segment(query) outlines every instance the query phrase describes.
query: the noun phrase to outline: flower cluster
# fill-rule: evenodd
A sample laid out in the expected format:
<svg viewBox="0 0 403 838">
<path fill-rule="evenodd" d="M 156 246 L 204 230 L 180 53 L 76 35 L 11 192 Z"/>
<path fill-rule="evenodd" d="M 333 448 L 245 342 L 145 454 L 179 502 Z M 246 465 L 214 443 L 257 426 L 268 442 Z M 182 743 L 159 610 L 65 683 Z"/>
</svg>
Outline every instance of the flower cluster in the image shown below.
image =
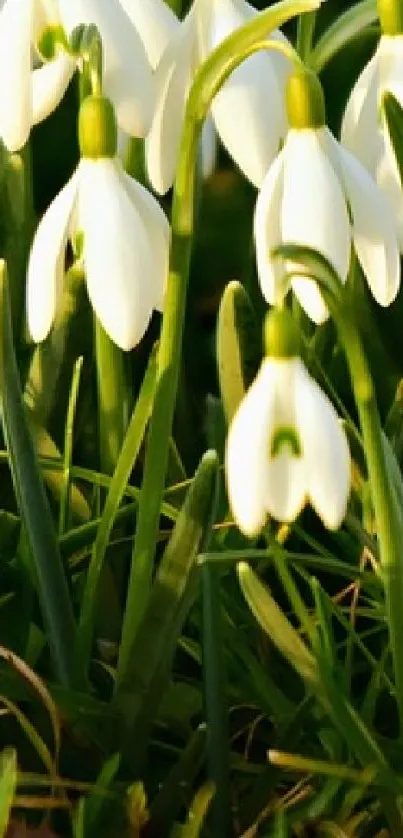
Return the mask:
<svg viewBox="0 0 403 838">
<path fill-rule="evenodd" d="M 62 289 L 68 241 L 83 266 L 90 302 L 107 335 L 125 351 L 139 344 L 154 310 L 162 311 L 168 272 L 170 229 L 166 215 L 150 190 L 126 173 L 118 155 L 119 137 L 144 138 L 145 164 L 150 187 L 164 195 L 174 182 L 187 97 L 195 74 L 217 45 L 258 13 L 246 0 L 194 0 L 184 20 L 179 20 L 163 0 L 0 0 L 0 77 L 9 81 L 0 86 L 0 138 L 10 153 L 24 147 L 33 125 L 46 118 L 61 100 L 75 72 L 80 73 L 79 162 L 75 172 L 40 220 L 30 251 L 27 281 L 27 314 L 29 331 L 35 341 L 44 341 L 52 326 Z M 212 102 L 202 138 L 204 171 L 213 169 L 216 134 L 242 173 L 258 188 L 254 226 L 258 278 L 264 298 L 274 309 L 275 333 L 290 332 L 284 301 L 290 288 L 311 320 L 319 326 L 330 314 L 315 278 L 288 270 L 272 255 L 277 246 L 287 242 L 312 248 L 326 258 L 344 285 L 354 253 L 376 301 L 385 307 L 395 299 L 400 283 L 399 249 L 403 247 L 403 202 L 398 168 L 381 108 L 383 92 L 390 91 L 401 101 L 402 26 L 381 10 L 382 35 L 377 52 L 358 80 L 347 105 L 339 144 L 326 125 L 324 99 L 318 78 L 304 66 L 281 31 L 270 32 L 271 47 L 248 55 L 226 80 Z M 267 340 L 267 356 L 229 429 L 226 463 L 230 503 L 239 527 L 250 536 L 262 530 L 267 512 L 283 521 L 293 521 L 308 498 L 328 528 L 339 527 L 345 513 L 349 488 L 349 456 L 345 436 L 331 404 L 305 370 L 294 342 L 279 352 L 277 341 Z"/>
</svg>

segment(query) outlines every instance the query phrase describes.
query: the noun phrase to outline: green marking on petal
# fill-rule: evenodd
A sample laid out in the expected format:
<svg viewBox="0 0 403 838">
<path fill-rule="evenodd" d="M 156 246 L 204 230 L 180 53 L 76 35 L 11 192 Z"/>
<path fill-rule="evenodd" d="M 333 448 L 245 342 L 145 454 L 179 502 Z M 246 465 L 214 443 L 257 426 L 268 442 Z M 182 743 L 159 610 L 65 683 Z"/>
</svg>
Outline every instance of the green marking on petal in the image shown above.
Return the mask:
<svg viewBox="0 0 403 838">
<path fill-rule="evenodd" d="M 300 440 L 295 428 L 291 426 L 279 426 L 274 432 L 271 439 L 270 450 L 270 458 L 274 458 L 280 454 L 283 447 L 287 447 L 290 451 L 291 455 L 295 457 L 300 457 L 302 454 L 302 448 Z"/>
<path fill-rule="evenodd" d="M 83 231 L 76 231 L 74 235 L 72 236 L 71 240 L 71 244 L 75 261 L 79 260 L 83 257 L 84 249 L 84 235 Z"/>
</svg>

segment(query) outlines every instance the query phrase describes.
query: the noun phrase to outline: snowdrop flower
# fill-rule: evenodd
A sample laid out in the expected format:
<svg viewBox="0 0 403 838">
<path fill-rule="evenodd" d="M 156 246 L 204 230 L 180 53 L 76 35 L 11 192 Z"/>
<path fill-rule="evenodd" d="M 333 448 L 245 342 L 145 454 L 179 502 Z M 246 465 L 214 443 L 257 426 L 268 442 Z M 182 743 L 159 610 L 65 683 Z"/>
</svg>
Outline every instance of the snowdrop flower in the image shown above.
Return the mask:
<svg viewBox="0 0 403 838">
<path fill-rule="evenodd" d="M 165 214 L 148 191 L 125 173 L 116 155 L 117 130 L 113 108 L 109 100 L 99 96 L 91 96 L 84 100 L 80 110 L 79 129 L 81 160 L 73 175 L 42 217 L 35 234 L 29 259 L 27 282 L 27 306 L 28 326 L 34 341 L 40 341 L 46 338 L 56 314 L 62 288 L 66 245 L 69 239 L 75 241 L 79 233 L 83 243 L 82 256 L 89 298 L 100 322 L 111 339 L 124 350 L 134 347 L 144 335 L 154 309 L 161 310 L 168 263 L 169 227 Z"/>
<path fill-rule="evenodd" d="M 279 521 L 293 522 L 308 500 L 328 529 L 339 528 L 345 515 L 350 487 L 350 454 L 345 434 L 332 404 L 309 374 L 298 356 L 298 346 L 290 313 L 285 310 L 272 310 L 269 314 L 266 329 L 269 356 L 264 359 L 259 372 L 233 418 L 228 434 L 225 465 L 229 498 L 234 518 L 240 530 L 250 537 L 257 536 L 264 526 L 267 513 Z"/>
<path fill-rule="evenodd" d="M 149 178 L 156 192 L 165 193 L 173 183 L 186 100 L 194 72 L 198 66 L 223 39 L 258 13 L 246 0 L 194 0 L 192 7 L 180 26 L 178 32 L 172 37 L 157 69 L 157 101 L 151 129 L 146 141 L 146 160 Z M 287 127 L 282 94 L 290 62 L 278 52 L 262 52 L 248 58 L 232 74 L 216 97 L 212 105 L 212 115 L 216 129 L 224 145 L 242 171 L 256 186 L 260 186 L 264 175 L 276 152 Z M 275 32 L 269 37 L 286 40 L 280 32 Z"/>
<path fill-rule="evenodd" d="M 79 24 L 95 25 L 100 33 L 103 47 L 103 87 L 105 94 L 112 102 L 115 107 L 119 129 L 132 136 L 144 137 L 150 128 L 155 102 L 155 85 L 152 71 L 166 46 L 177 22 L 175 17 L 166 6 L 163 0 L 58 0 L 63 24 L 69 36 Z"/>
<path fill-rule="evenodd" d="M 400 250 L 403 254 L 403 195 L 398 168 L 385 119 L 381 109 L 383 93 L 390 91 L 403 106 L 403 23 L 400 4 L 382 1 L 378 3 L 382 33 L 376 52 L 359 77 L 349 97 L 342 122 L 341 141 L 362 163 L 373 176 L 384 194 L 394 214 L 398 230 Z"/>
<path fill-rule="evenodd" d="M 53 60 L 37 69 L 33 69 L 33 55 L 46 31 L 60 24 L 56 3 L 52 0 L 0 0 L 0 138 L 10 152 L 18 151 L 27 142 L 32 126 L 47 117 L 59 103 L 70 81 L 74 68 L 72 60 L 63 52 L 58 53 Z"/>
<path fill-rule="evenodd" d="M 381 191 L 362 164 L 337 142 L 325 125 L 323 92 L 316 77 L 304 68 L 300 68 L 291 75 L 287 84 L 287 108 L 290 128 L 283 147 L 269 169 L 257 199 L 254 221 L 254 229 L 258 274 L 263 295 L 269 303 L 276 303 L 284 294 L 282 266 L 271 258 L 271 250 L 282 243 L 293 243 L 314 248 L 328 259 L 344 283 L 347 277 L 353 245 L 373 296 L 380 305 L 388 306 L 396 296 L 400 282 L 400 265 L 396 226 L 390 209 Z M 328 310 L 314 280 L 295 276 L 290 284 L 309 317 L 318 324 L 327 319 Z"/>
</svg>

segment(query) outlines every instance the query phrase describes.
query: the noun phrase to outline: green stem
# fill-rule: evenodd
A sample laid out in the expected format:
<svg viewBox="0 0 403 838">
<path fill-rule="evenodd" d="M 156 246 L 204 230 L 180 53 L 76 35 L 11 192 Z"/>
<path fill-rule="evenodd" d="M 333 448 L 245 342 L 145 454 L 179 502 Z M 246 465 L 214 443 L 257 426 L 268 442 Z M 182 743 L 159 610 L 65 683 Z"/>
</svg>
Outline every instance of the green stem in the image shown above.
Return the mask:
<svg viewBox="0 0 403 838">
<path fill-rule="evenodd" d="M 100 466 L 102 471 L 107 474 L 113 473 L 127 428 L 128 416 L 128 404 L 123 351 L 112 342 L 97 319 L 95 323 L 95 332 L 97 375 L 99 423 L 99 438 Z"/>
<path fill-rule="evenodd" d="M 4 163 L 1 202 L 2 225 L 3 229 L 2 256 L 6 260 L 10 277 L 10 300 L 12 319 L 13 333 L 18 343 L 23 336 L 23 330 L 25 307 L 25 292 L 26 268 L 29 250 L 35 225 L 35 217 L 33 203 L 31 154 L 29 142 L 21 152 L 12 154 L 2 149 L 1 153 L 4 158 Z"/>
<path fill-rule="evenodd" d="M 210 811 L 211 825 L 211 834 L 216 838 L 223 838 L 232 834 L 231 815 L 229 727 L 228 726 L 228 709 L 226 697 L 222 629 L 220 586 L 220 569 L 204 562 L 201 569 L 203 617 L 203 652 L 204 700 L 207 724 L 207 741 L 206 746 L 208 765 L 208 777 L 215 785 L 215 794 Z"/>
<path fill-rule="evenodd" d="M 104 568 L 104 562 L 112 531 L 125 490 L 136 461 L 144 436 L 148 419 L 151 411 L 155 384 L 155 351 L 151 353 L 141 390 L 133 412 L 110 485 L 102 515 L 93 545 L 82 601 L 75 654 L 75 663 L 77 672 L 86 677 L 89 664 L 93 634 L 98 591 L 101 575 Z"/>
<path fill-rule="evenodd" d="M 314 623 L 295 583 L 289 568 L 289 562 L 283 551 L 271 540 L 268 540 L 268 546 L 275 569 L 293 610 L 300 622 L 301 628 L 313 647 L 316 634 Z"/>
<path fill-rule="evenodd" d="M 362 35 L 364 29 L 377 21 L 378 17 L 375 0 L 362 0 L 335 20 L 335 21 L 325 32 L 315 46 L 311 54 L 310 61 L 310 66 L 319 74 L 339 51 L 350 42 L 354 39 Z"/>
<path fill-rule="evenodd" d="M 354 394 L 358 410 L 367 464 L 372 499 L 376 518 L 380 560 L 385 593 L 386 611 L 394 669 L 396 689 L 396 699 L 399 713 L 400 731 L 403 724 L 403 610 L 402 606 L 403 588 L 402 520 L 397 503 L 396 496 L 387 468 L 381 424 L 372 380 L 359 335 L 347 312 L 342 309 L 337 314 L 337 325 L 342 344 L 344 348 L 349 366 Z"/>
<path fill-rule="evenodd" d="M 298 20 L 297 37 L 297 51 L 301 59 L 304 63 L 309 64 L 309 60 L 312 48 L 312 44 L 316 21 L 316 10 L 300 16 Z"/>
<path fill-rule="evenodd" d="M 172 240 L 169 274 L 165 299 L 157 372 L 157 386 L 153 413 L 151 418 L 133 554 L 118 666 L 118 680 L 122 677 L 129 661 L 136 634 L 147 604 L 152 578 L 162 496 L 164 487 L 178 382 L 194 221 L 194 205 L 195 177 L 199 138 L 204 120 L 214 97 L 231 72 L 241 63 L 245 56 L 262 47 L 262 40 L 268 37 L 270 32 L 297 14 L 315 9 L 319 4 L 315 0 L 284 0 L 258 15 L 223 41 L 212 53 L 197 72 L 188 98 L 173 196 L 172 215 Z"/>
</svg>

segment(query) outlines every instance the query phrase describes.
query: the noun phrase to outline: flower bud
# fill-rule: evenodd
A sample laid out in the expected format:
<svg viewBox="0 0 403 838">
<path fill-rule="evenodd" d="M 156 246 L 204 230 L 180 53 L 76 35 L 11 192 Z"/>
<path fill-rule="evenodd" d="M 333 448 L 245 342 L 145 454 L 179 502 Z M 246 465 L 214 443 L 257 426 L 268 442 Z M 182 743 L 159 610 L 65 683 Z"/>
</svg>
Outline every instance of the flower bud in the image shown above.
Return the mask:
<svg viewBox="0 0 403 838">
<path fill-rule="evenodd" d="M 286 89 L 286 103 L 287 117 L 291 128 L 295 129 L 320 128 L 325 124 L 325 104 L 323 92 L 321 85 L 317 77 L 312 71 L 301 65 L 292 72 L 288 79 Z"/>
<path fill-rule="evenodd" d="M 117 149 L 117 124 L 113 106 L 109 99 L 102 96 L 92 95 L 85 98 L 80 107 L 78 123 L 78 131 L 80 152 L 82 157 L 94 159 L 115 157 Z"/>
<path fill-rule="evenodd" d="M 377 8 L 383 35 L 394 36 L 403 34 L 403 5 L 402 0 L 377 0 Z"/>
<path fill-rule="evenodd" d="M 285 308 L 272 308 L 266 316 L 264 326 L 264 339 L 266 354 L 270 358 L 280 359 L 298 357 L 300 353 L 300 343 L 298 331 L 290 311 Z"/>
</svg>

